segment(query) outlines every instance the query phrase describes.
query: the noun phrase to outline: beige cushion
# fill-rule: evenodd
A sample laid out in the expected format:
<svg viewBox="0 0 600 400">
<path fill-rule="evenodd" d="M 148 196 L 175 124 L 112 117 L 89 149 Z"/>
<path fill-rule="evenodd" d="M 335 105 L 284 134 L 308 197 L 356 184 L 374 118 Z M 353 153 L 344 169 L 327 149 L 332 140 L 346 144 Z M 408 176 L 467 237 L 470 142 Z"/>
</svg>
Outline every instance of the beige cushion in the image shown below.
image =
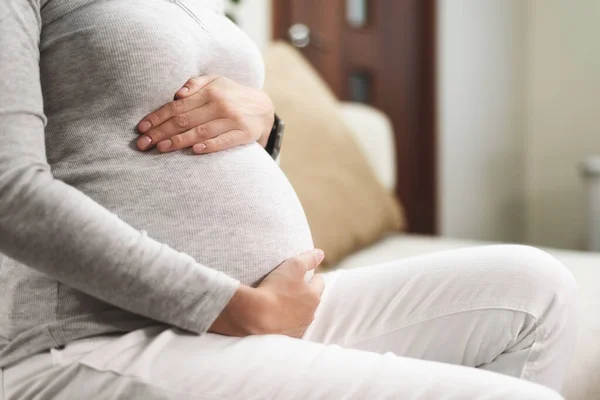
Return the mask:
<svg viewBox="0 0 600 400">
<path fill-rule="evenodd" d="M 382 187 L 341 117 L 339 102 L 309 63 L 292 47 L 283 43 L 276 43 L 266 53 L 267 78 L 264 89 L 272 98 L 278 113 L 285 122 L 286 128 L 281 155 L 281 166 L 295 189 L 306 212 L 316 246 L 326 252 L 325 264 L 332 265 L 347 255 L 376 241 L 386 233 L 403 228 L 404 222 L 400 205 L 392 195 Z"/>
</svg>

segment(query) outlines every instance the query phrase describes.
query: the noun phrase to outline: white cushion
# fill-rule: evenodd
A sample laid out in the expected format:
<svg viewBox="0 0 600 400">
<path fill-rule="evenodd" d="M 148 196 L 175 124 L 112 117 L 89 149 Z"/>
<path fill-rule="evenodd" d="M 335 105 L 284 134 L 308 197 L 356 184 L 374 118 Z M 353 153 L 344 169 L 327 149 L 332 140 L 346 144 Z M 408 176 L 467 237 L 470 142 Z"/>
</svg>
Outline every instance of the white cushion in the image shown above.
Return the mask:
<svg viewBox="0 0 600 400">
<path fill-rule="evenodd" d="M 340 105 L 340 110 L 345 123 L 349 127 L 352 134 L 364 153 L 381 184 L 392 193 L 395 189 L 396 179 L 396 164 L 394 132 L 389 118 L 382 112 L 370 106 L 362 104 L 349 102 L 342 102 Z"/>
</svg>

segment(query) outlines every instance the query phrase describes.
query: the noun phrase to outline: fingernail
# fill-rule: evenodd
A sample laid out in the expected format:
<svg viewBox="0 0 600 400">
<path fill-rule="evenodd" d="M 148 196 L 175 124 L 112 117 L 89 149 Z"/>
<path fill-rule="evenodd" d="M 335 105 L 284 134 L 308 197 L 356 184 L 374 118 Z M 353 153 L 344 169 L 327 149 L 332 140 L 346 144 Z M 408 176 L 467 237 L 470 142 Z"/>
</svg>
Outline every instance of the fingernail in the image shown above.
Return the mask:
<svg viewBox="0 0 600 400">
<path fill-rule="evenodd" d="M 159 142 L 157 145 L 157 149 L 162 152 L 165 151 L 169 150 L 172 147 L 173 143 L 171 140 L 166 140 Z"/>
<path fill-rule="evenodd" d="M 152 141 L 150 137 L 146 136 L 143 136 L 139 138 L 137 142 L 139 149 L 144 150 L 148 149 L 152 144 Z"/>
<path fill-rule="evenodd" d="M 151 129 L 152 125 L 149 121 L 143 121 L 139 124 L 138 128 L 141 133 L 144 133 Z"/>
<path fill-rule="evenodd" d="M 183 87 L 179 90 L 177 94 L 182 95 L 184 95 L 189 92 L 189 88 L 185 86 Z"/>
<path fill-rule="evenodd" d="M 322 250 L 318 249 L 314 249 L 313 251 L 318 259 L 320 263 L 324 258 L 324 252 Z"/>
<path fill-rule="evenodd" d="M 207 146 L 205 144 L 201 143 L 193 146 L 193 149 L 195 153 L 201 153 L 205 150 Z"/>
</svg>

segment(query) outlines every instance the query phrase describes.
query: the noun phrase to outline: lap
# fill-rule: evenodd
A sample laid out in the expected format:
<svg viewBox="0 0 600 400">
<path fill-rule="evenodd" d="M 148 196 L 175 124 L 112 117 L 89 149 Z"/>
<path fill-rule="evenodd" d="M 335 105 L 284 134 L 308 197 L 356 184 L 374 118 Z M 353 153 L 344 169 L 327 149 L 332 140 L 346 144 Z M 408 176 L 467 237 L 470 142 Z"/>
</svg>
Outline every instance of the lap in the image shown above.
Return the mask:
<svg viewBox="0 0 600 400">
<path fill-rule="evenodd" d="M 303 337 L 313 341 L 381 353 L 388 352 L 401 356 L 483 368 L 533 380 L 558 388 L 570 357 L 577 330 L 575 321 L 576 287 L 572 276 L 553 256 L 532 247 L 512 245 L 496 245 L 453 250 L 404 259 L 368 267 L 336 271 L 326 274 L 328 284 L 314 322 Z"/>
<path fill-rule="evenodd" d="M 30 381 L 22 380 L 16 384 L 10 370 L 6 371 L 7 387 L 14 397 L 20 399 L 55 399 L 92 398 L 101 400 L 124 399 L 290 399 L 434 399 L 438 398 L 457 399 L 484 397 L 488 399 L 551 399 L 560 397 L 548 389 L 498 374 L 445 364 L 345 348 L 274 335 L 233 338 L 211 334 L 196 336 L 175 329 L 147 328 L 98 345 L 91 350 L 86 344 L 70 346 L 52 356 L 52 366 Z"/>
<path fill-rule="evenodd" d="M 502 317 L 510 324 L 515 310 L 523 310 L 522 319 L 544 313 L 543 303 L 527 298 L 536 284 L 555 284 L 562 271 L 548 273 L 527 269 L 532 264 L 538 265 L 542 253 L 515 250 L 507 257 L 505 249 L 491 247 L 450 252 L 398 261 L 378 266 L 326 274 L 326 288 L 315 321 L 302 340 L 276 335 L 234 338 L 211 334 L 197 336 L 173 328 L 155 327 L 136 331 L 120 337 L 92 342 L 80 341 L 49 354 L 39 355 L 5 371 L 5 384 L 9 397 L 23 399 L 66 399 L 87 397 L 97 399 L 329 399 L 336 398 L 359 399 L 459 399 L 484 397 L 488 399 L 559 399 L 557 394 L 541 386 L 496 373 L 433 361 L 455 362 L 426 351 L 437 341 L 450 337 L 444 318 L 466 312 L 476 313 L 488 309 L 512 310 Z M 391 332 L 405 333 L 390 340 L 372 340 Z M 431 328 L 426 325 L 437 318 L 442 322 Z M 519 272 L 522 279 L 510 284 Z M 553 269 L 552 259 L 548 256 L 548 267 Z M 448 343 L 449 347 L 461 348 L 455 343 Z M 458 337 L 461 333 L 462 325 L 455 331 Z M 424 331 L 434 332 L 428 339 Z M 430 359 L 420 360 L 404 356 Z"/>
<path fill-rule="evenodd" d="M 476 312 L 486 310 L 507 310 L 510 314 L 523 313 L 536 320 L 547 312 L 547 306 L 556 295 L 575 295 L 573 278 L 561 264 L 545 252 L 527 246 L 497 245 L 447 251 L 350 270 L 340 270 L 325 274 L 326 292 L 317 312 L 315 321 L 306 333 L 305 338 L 323 343 L 334 343 L 350 347 L 384 331 L 397 331 L 436 319 L 468 312 Z"/>
</svg>

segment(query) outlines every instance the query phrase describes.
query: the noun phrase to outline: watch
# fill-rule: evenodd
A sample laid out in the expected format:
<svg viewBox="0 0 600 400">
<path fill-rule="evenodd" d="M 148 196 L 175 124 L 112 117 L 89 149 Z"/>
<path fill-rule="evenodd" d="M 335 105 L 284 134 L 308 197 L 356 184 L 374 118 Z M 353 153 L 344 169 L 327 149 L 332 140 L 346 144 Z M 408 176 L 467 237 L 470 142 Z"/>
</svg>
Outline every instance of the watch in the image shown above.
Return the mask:
<svg viewBox="0 0 600 400">
<path fill-rule="evenodd" d="M 275 113 L 274 123 L 270 133 L 268 141 L 265 147 L 265 149 L 271 156 L 275 161 L 278 158 L 281 148 L 284 130 L 284 122 Z"/>
</svg>

